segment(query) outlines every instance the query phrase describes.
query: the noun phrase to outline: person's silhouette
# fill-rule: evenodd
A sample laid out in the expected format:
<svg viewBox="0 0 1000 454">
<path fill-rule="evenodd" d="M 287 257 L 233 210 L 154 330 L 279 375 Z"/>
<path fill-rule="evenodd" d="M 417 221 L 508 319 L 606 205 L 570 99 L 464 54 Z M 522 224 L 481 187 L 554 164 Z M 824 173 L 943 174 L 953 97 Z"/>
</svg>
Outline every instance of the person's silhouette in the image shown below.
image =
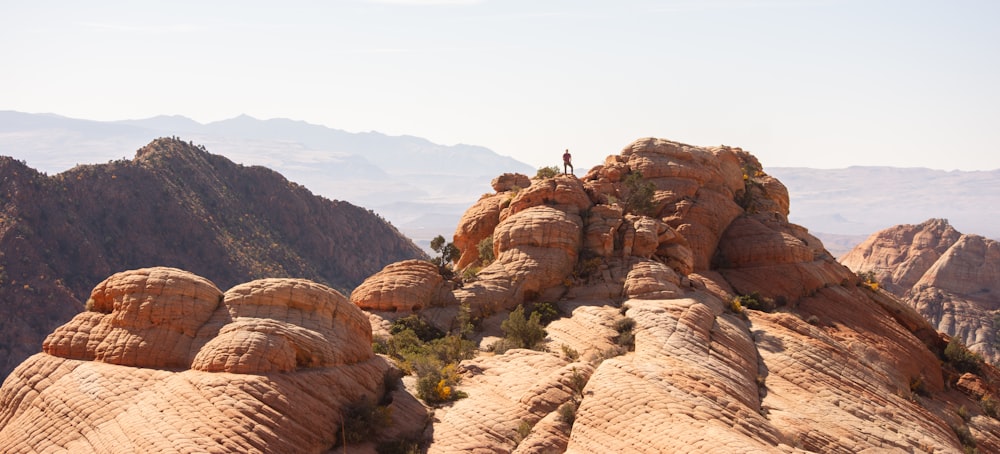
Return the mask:
<svg viewBox="0 0 1000 454">
<path fill-rule="evenodd" d="M 572 156 L 567 148 L 562 156 L 563 158 L 564 170 L 564 174 L 573 174 Z M 570 170 L 567 172 L 567 168 Z"/>
</svg>

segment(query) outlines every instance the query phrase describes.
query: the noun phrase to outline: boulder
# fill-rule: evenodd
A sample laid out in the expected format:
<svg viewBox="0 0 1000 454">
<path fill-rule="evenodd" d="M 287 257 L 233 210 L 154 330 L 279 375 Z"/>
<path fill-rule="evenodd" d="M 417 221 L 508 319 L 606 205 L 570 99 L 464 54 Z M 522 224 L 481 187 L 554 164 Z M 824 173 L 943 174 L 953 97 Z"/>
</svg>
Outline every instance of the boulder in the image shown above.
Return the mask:
<svg viewBox="0 0 1000 454">
<path fill-rule="evenodd" d="M 450 286 L 446 284 L 436 265 L 422 260 L 409 260 L 388 265 L 379 272 L 368 278 L 351 293 L 351 302 L 363 309 L 371 311 L 404 312 L 418 311 L 433 305 L 448 305 L 454 302 Z"/>
<path fill-rule="evenodd" d="M 491 186 L 497 193 L 509 191 L 517 189 L 526 188 L 531 185 L 531 179 L 525 175 L 517 173 L 505 173 L 491 180 Z"/>
</svg>

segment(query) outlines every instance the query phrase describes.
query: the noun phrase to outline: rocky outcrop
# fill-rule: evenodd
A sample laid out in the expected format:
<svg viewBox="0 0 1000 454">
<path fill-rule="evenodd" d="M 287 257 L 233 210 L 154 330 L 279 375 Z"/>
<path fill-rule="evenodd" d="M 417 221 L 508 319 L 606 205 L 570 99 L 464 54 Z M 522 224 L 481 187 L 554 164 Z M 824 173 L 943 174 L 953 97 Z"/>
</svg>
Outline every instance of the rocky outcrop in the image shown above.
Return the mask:
<svg viewBox="0 0 1000 454">
<path fill-rule="evenodd" d="M 917 225 L 900 225 L 878 232 L 840 259 L 845 266 L 861 272 L 872 272 L 880 286 L 904 300 L 926 318 L 940 331 L 958 338 L 970 348 L 996 365 L 1000 360 L 1000 294 L 1000 243 L 977 235 L 961 234 L 944 219 L 932 219 Z"/>
<path fill-rule="evenodd" d="M 80 311 L 94 285 L 117 271 L 163 265 L 211 276 L 224 288 L 264 277 L 302 277 L 347 292 L 387 264 L 406 259 L 427 258 L 415 244 L 370 210 L 320 197 L 266 168 L 241 166 L 192 144 L 171 138 L 158 139 L 137 151 L 135 159 L 79 166 L 56 175 L 43 175 L 14 160 L 0 157 L 0 299 L 6 316 L 0 318 L 0 379 L 32 353 L 37 352 L 46 335 Z"/>
<path fill-rule="evenodd" d="M 419 260 L 409 260 L 388 265 L 380 271 L 369 278 L 351 293 L 351 302 L 361 308 L 369 311 L 392 312 L 402 311 L 411 312 L 427 307 L 454 304 L 454 299 L 450 286 L 446 283 L 437 266 L 427 261 Z"/>
<path fill-rule="evenodd" d="M 497 357 L 486 353 L 460 364 L 467 398 L 438 411 L 429 450 L 436 452 L 482 451 L 519 452 L 772 452 L 959 451 L 977 444 L 981 450 L 1000 449 L 1000 424 L 979 401 L 998 395 L 991 382 L 997 371 L 984 365 L 979 375 L 964 376 L 942 358 L 946 339 L 907 306 L 887 293 L 866 289 L 852 271 L 837 262 L 807 229 L 788 223 L 790 204 L 785 186 L 765 173 L 754 156 L 733 147 L 702 148 L 659 139 L 640 139 L 589 172 L 581 181 L 569 175 L 536 181 L 512 194 L 485 195 L 478 205 L 500 206 L 489 210 L 496 260 L 454 292 L 457 302 L 466 303 L 482 318 L 484 344 L 500 335 L 496 320 L 516 305 L 556 301 L 562 316 L 548 325 L 547 353 L 518 350 Z M 545 400 L 550 408 L 560 401 L 579 404 L 572 416 L 528 409 L 524 395 L 538 395 L 538 386 L 559 388 L 567 367 L 584 361 L 593 367 L 582 393 Z M 467 215 L 456 230 L 455 243 L 472 244 L 466 237 L 486 238 L 479 215 Z M 444 328 L 440 310 L 419 313 Z"/>
<path fill-rule="evenodd" d="M 0 452 L 39 452 L 57 450 L 77 452 L 320 452 L 337 444 L 344 410 L 362 401 L 381 402 L 389 363 L 371 351 L 371 329 L 366 315 L 331 288 L 302 279 L 265 279 L 239 285 L 223 293 L 204 278 L 173 268 L 149 268 L 114 274 L 94 289 L 87 310 L 46 338 L 44 352 L 33 356 L 14 371 L 0 389 Z M 420 420 L 411 407 L 399 415 Z"/>
</svg>

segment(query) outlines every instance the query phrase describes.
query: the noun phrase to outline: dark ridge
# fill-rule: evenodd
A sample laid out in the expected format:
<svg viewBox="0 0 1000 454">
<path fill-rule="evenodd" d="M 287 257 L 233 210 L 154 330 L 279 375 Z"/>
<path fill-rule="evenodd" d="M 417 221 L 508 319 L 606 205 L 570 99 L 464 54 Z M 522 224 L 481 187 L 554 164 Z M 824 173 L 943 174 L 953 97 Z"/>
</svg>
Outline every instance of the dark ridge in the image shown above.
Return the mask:
<svg viewBox="0 0 1000 454">
<path fill-rule="evenodd" d="M 39 351 L 43 337 L 80 311 L 94 286 L 115 272 L 152 266 L 172 266 L 209 278 L 222 290 L 242 282 L 269 277 L 300 277 L 329 285 L 347 295 L 352 289 L 388 263 L 426 256 L 419 248 L 374 212 L 343 201 L 328 200 L 264 167 L 238 165 L 197 145 L 174 138 L 159 138 L 137 151 L 134 159 L 113 161 L 98 165 L 81 165 L 54 176 L 46 176 L 9 157 L 0 158 L 0 379 L 28 356 Z"/>
</svg>

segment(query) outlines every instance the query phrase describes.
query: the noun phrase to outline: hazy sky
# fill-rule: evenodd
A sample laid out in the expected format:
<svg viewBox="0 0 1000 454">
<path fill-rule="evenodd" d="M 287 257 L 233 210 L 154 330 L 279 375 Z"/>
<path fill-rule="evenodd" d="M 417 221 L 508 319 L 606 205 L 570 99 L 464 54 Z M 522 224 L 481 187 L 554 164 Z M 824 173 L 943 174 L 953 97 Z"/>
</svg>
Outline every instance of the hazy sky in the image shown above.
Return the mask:
<svg viewBox="0 0 1000 454">
<path fill-rule="evenodd" d="M 0 1 L 0 110 L 55 113 L 78 118 L 114 121 L 177 113 L 205 123 L 245 113 L 261 119 L 284 117 L 356 132 L 373 130 L 424 137 L 440 144 L 479 144 L 537 166 L 558 164 L 563 148 L 573 151 L 578 170 L 588 168 L 640 137 L 655 136 L 697 145 L 733 145 L 752 151 L 767 166 L 845 167 L 851 165 L 919 166 L 946 169 L 1000 169 L 1000 0 L 739 0 L 587 1 L 505 0 L 177 1 Z"/>
</svg>

